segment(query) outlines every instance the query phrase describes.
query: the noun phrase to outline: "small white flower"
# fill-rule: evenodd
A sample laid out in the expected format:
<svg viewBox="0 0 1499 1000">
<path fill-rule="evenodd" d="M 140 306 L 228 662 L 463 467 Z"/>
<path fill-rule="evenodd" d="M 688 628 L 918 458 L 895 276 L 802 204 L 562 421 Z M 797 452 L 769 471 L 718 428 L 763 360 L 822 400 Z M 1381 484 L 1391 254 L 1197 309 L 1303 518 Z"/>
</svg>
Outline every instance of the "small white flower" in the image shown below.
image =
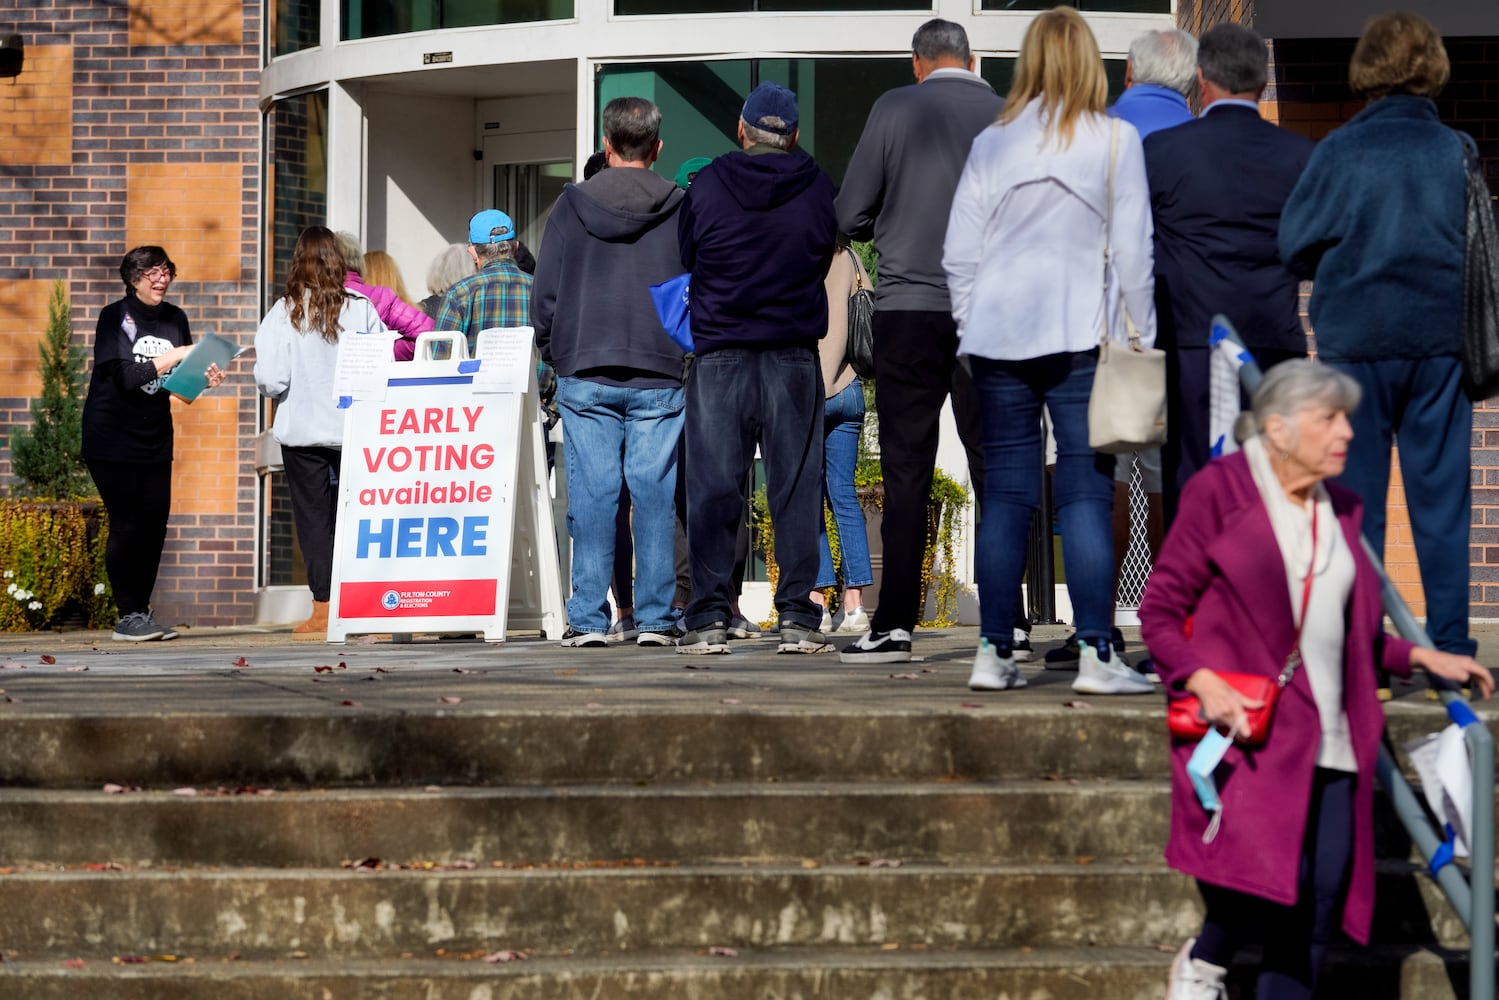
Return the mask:
<svg viewBox="0 0 1499 1000">
<path fill-rule="evenodd" d="M 105 590 L 105 585 L 102 583 L 95 583 L 93 593 L 97 596 L 102 595 Z"/>
<path fill-rule="evenodd" d="M 6 593 L 10 595 L 14 595 L 17 591 L 19 589 L 16 584 L 12 583 L 6 587 Z"/>
<path fill-rule="evenodd" d="M 23 589 L 19 589 L 14 593 L 17 600 L 22 601 L 29 600 L 34 596 L 32 592 Z"/>
<path fill-rule="evenodd" d="M 14 578 L 14 571 L 6 570 L 3 575 L 3 578 L 8 579 Z"/>
<path fill-rule="evenodd" d="M 43 606 L 41 602 L 32 600 L 28 605 L 28 609 L 32 611 L 41 610 Z"/>
</svg>

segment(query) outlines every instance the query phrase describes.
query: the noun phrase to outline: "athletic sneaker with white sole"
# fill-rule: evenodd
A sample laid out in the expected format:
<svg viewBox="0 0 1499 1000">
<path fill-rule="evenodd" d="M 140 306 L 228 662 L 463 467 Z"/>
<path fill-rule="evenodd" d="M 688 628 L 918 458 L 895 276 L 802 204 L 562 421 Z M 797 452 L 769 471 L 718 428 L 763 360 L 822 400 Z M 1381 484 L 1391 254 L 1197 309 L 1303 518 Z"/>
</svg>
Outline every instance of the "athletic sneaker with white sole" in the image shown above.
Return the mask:
<svg viewBox="0 0 1499 1000">
<path fill-rule="evenodd" d="M 1107 648 L 1101 652 L 1085 641 L 1079 641 L 1078 675 L 1072 685 L 1074 692 L 1101 695 L 1123 695 L 1152 694 L 1155 689 L 1151 682 L 1141 674 L 1123 663 L 1119 657 L 1111 655 Z"/>
<path fill-rule="evenodd" d="M 1015 664 L 1012 650 L 998 648 L 986 638 L 981 637 L 968 685 L 973 691 L 999 691 L 1022 688 L 1027 685 L 1027 681 Z"/>
<path fill-rule="evenodd" d="M 833 646 L 827 642 L 822 632 L 789 623 L 783 623 L 779 635 L 778 654 L 812 654 L 832 651 Z"/>
<path fill-rule="evenodd" d="M 860 606 L 846 610 L 843 619 L 835 631 L 839 633 L 861 634 L 868 631 L 870 627 L 870 619 L 864 608 Z"/>
<path fill-rule="evenodd" d="M 911 658 L 911 632 L 901 629 L 894 629 L 887 633 L 869 631 L 854 643 L 844 647 L 840 653 L 841 662 L 853 664 L 866 663 L 908 662 Z"/>
<path fill-rule="evenodd" d="M 626 615 L 611 624 L 606 633 L 606 639 L 610 642 L 625 642 L 635 640 L 640 633 L 633 615 Z"/>
<path fill-rule="evenodd" d="M 599 633 L 580 632 L 569 625 L 560 639 L 560 646 L 572 648 L 602 648 L 608 644 L 605 634 Z"/>
<path fill-rule="evenodd" d="M 1030 641 L 1029 633 L 1016 626 L 1013 630 L 1013 659 L 1017 662 L 1026 662 L 1031 660 L 1033 656 L 1033 648 Z"/>
<path fill-rule="evenodd" d="M 825 634 L 833 632 L 834 628 L 833 617 L 830 611 L 824 607 L 818 631 Z"/>
<path fill-rule="evenodd" d="M 672 646 L 676 645 L 677 637 L 673 631 L 655 631 L 641 630 L 636 638 L 636 645 L 643 647 L 653 647 Z"/>
<path fill-rule="evenodd" d="M 682 637 L 677 640 L 676 652 L 680 654 L 695 655 L 714 655 L 727 654 L 731 652 L 727 643 L 728 635 L 727 625 L 722 622 L 716 622 L 701 629 L 688 629 Z"/>
<path fill-rule="evenodd" d="M 150 614 L 142 612 L 134 612 L 124 615 L 119 619 L 112 635 L 112 639 L 118 641 L 153 641 L 163 639 L 167 630 L 155 621 Z"/>
<path fill-rule="evenodd" d="M 729 638 L 742 640 L 762 637 L 762 631 L 758 625 L 742 615 L 736 615 L 730 621 L 727 627 L 727 634 Z"/>
<path fill-rule="evenodd" d="M 1227 991 L 1224 982 L 1227 969 L 1190 956 L 1197 939 L 1191 938 L 1186 941 L 1173 960 L 1169 974 L 1167 1000 L 1227 1000 Z"/>
</svg>

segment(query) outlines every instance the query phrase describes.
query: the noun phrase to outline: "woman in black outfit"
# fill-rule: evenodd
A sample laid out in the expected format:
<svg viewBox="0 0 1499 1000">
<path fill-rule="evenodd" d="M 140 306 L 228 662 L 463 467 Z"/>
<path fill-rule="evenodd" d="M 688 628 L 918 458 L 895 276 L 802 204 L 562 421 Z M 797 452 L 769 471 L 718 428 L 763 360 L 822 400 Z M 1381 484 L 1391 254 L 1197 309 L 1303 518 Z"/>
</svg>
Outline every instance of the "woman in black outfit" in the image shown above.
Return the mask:
<svg viewBox="0 0 1499 1000">
<path fill-rule="evenodd" d="M 149 600 L 156 580 L 170 509 L 173 430 L 169 396 L 161 387 L 167 373 L 189 353 L 192 341 L 188 321 L 181 308 L 163 301 L 177 270 L 161 246 L 142 246 L 127 252 L 119 268 L 127 294 L 104 308 L 97 324 L 92 375 L 82 417 L 82 454 L 108 514 L 110 529 L 104 559 L 120 615 L 113 636 L 114 640 L 137 641 L 175 639 L 179 633 L 154 621 Z M 218 386 L 225 375 L 215 365 L 208 370 L 209 386 Z"/>
</svg>

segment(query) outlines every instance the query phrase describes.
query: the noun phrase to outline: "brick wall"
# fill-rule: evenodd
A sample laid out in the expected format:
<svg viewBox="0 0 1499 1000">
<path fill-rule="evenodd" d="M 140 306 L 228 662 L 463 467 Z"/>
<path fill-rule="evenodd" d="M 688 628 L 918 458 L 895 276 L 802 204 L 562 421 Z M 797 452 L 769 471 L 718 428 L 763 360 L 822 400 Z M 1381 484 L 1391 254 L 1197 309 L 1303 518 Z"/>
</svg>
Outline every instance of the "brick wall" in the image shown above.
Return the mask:
<svg viewBox="0 0 1499 1000">
<path fill-rule="evenodd" d="M 0 0 L 0 24 L 26 38 L 25 68 L 16 81 L 0 81 L 0 380 L 0 438 L 27 416 L 28 396 L 36 384 L 34 346 L 44 327 L 47 291 L 56 277 L 68 282 L 76 341 L 91 353 L 96 314 L 123 291 L 117 268 L 123 252 L 136 245 L 158 242 L 172 255 L 180 274 L 168 297 L 185 309 L 196 331 L 214 330 L 248 344 L 258 320 L 256 237 L 259 148 L 258 78 L 260 5 L 257 0 Z M 201 626 L 250 621 L 253 609 L 254 479 L 248 436 L 256 426 L 256 396 L 247 363 L 241 362 L 218 394 L 188 407 L 173 403 L 177 430 L 173 512 L 154 604 L 164 620 Z M 0 449 L 0 481 L 9 482 L 9 454 Z"/>
<path fill-rule="evenodd" d="M 1318 140 L 1357 113 L 1365 104 L 1348 90 L 1347 71 L 1355 39 L 1273 39 L 1271 81 L 1261 106 L 1266 118 Z M 1469 133 L 1477 142 L 1490 187 L 1499 188 L 1499 38 L 1449 38 L 1445 40 L 1452 66 L 1452 78 L 1436 102 L 1443 122 Z M 1499 618 L 1499 401 L 1475 407 L 1472 452 L 1473 507 L 1472 511 L 1470 608 L 1474 618 Z M 1418 568 L 1396 455 L 1388 503 L 1387 570 L 1417 614 L 1425 613 Z"/>
</svg>

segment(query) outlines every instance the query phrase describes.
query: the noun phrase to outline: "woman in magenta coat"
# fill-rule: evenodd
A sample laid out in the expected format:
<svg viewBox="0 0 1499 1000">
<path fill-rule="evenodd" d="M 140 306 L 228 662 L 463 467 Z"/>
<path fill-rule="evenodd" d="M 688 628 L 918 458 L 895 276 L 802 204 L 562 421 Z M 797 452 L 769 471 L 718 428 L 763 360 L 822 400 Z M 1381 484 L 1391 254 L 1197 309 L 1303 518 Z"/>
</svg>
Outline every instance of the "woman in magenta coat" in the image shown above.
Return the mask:
<svg viewBox="0 0 1499 1000">
<path fill-rule="evenodd" d="M 1170 1000 L 1217 1000 L 1233 953 L 1253 941 L 1264 945 L 1258 1000 L 1311 997 L 1327 943 L 1338 924 L 1354 940 L 1367 944 L 1373 908 L 1373 775 L 1384 717 L 1376 694 L 1376 666 L 1404 676 L 1417 666 L 1455 681 L 1471 681 L 1486 698 L 1494 686 L 1488 671 L 1468 657 L 1428 650 L 1383 633 L 1379 577 L 1358 542 L 1362 502 L 1347 490 L 1323 481 L 1342 472 L 1352 434 L 1348 418 L 1360 399 L 1357 383 L 1327 366 L 1299 360 L 1273 368 L 1254 397 L 1254 431 L 1242 451 L 1214 462 L 1189 481 L 1139 610 L 1142 634 L 1170 700 L 1196 694 L 1208 719 L 1226 732 L 1239 732 L 1247 709 L 1258 708 L 1218 676 L 1216 670 L 1278 677 L 1294 648 L 1302 662 L 1279 697 L 1267 742 L 1257 750 L 1233 744 L 1212 775 L 1222 806 L 1214 824 L 1185 771 L 1197 741 L 1175 740 L 1172 749 L 1172 821 L 1166 856 L 1171 867 L 1197 878 L 1207 909 L 1202 932 L 1184 945 L 1171 968 Z"/>
</svg>

